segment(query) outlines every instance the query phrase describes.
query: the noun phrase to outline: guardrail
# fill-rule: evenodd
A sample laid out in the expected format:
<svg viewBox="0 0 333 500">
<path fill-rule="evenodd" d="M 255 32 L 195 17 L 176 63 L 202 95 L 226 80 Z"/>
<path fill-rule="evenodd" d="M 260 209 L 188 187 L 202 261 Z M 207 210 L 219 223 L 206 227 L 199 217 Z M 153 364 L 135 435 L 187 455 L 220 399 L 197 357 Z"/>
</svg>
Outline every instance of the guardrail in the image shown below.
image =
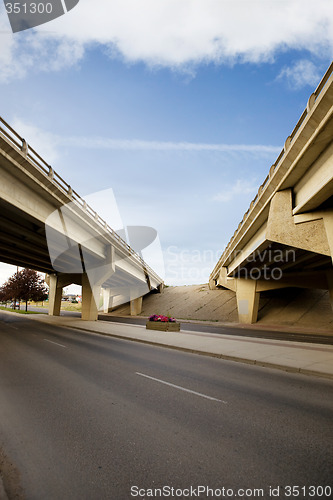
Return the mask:
<svg viewBox="0 0 333 500">
<path fill-rule="evenodd" d="M 308 100 L 307 106 L 303 112 L 292 132 L 287 138 L 283 148 L 275 162 L 271 167 L 267 176 L 264 181 L 260 186 L 256 195 L 251 202 L 248 210 L 244 215 L 235 232 L 228 243 L 221 256 L 214 268 L 209 278 L 215 279 L 216 274 L 225 258 L 228 254 L 229 250 L 237 235 L 237 234 L 243 226 L 250 215 L 252 211 L 259 201 L 262 195 L 272 181 L 274 175 L 280 167 L 286 153 L 288 149 L 306 118 L 315 104 L 316 100 L 323 90 L 331 76 L 333 72 L 333 62 L 332 62 L 315 91 L 310 96 Z"/>
<path fill-rule="evenodd" d="M 152 275 L 159 280 L 160 278 L 144 260 L 122 238 L 114 231 L 82 197 L 42 158 L 1 116 L 0 118 L 0 132 L 11 145 L 29 161 L 29 163 L 41 173 L 62 192 L 69 197 L 71 203 L 73 202 L 92 218 L 103 230 L 109 233 L 119 243 L 121 247 L 137 260 L 146 272 Z"/>
</svg>

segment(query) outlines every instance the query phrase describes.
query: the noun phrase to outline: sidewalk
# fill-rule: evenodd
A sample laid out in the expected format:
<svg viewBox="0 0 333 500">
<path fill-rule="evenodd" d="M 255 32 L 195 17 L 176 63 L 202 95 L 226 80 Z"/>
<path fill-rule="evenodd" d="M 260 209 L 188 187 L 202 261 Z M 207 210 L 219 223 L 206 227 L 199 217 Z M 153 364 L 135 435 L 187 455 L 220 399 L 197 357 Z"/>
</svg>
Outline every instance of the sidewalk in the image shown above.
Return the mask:
<svg viewBox="0 0 333 500">
<path fill-rule="evenodd" d="M 333 345 L 327 345 L 256 338 L 181 330 L 180 332 L 163 332 L 147 330 L 144 325 L 132 325 L 121 323 L 101 321 L 83 321 L 77 318 L 61 316 L 57 317 L 40 314 L 24 316 L 33 320 L 105 335 L 117 338 L 145 343 L 219 358 L 300 373 L 333 379 Z"/>
</svg>

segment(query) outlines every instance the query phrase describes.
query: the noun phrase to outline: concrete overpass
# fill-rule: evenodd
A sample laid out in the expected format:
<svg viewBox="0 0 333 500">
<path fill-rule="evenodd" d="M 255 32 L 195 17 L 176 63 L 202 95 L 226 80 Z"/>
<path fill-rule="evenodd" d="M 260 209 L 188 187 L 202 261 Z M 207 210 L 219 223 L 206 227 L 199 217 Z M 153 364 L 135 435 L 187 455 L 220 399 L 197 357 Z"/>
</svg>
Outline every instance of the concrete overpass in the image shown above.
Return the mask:
<svg viewBox="0 0 333 500">
<path fill-rule="evenodd" d="M 315 92 L 310 95 L 307 106 L 291 134 L 286 139 L 284 147 L 263 183 L 212 272 L 210 276 L 210 287 L 224 287 L 236 291 L 239 319 L 242 323 L 252 323 L 257 321 L 260 292 L 285 287 L 297 287 L 326 289 L 330 291 L 331 301 L 333 305 L 333 269 L 332 265 L 333 253 L 333 64 L 331 64 Z"/>
<path fill-rule="evenodd" d="M 31 268 L 49 275 L 49 314 L 60 315 L 62 288 L 72 283 L 82 285 L 82 320 L 96 320 L 100 303 L 101 288 L 103 290 L 104 310 L 125 302 L 130 302 L 132 315 L 141 312 L 142 296 L 154 289 L 162 290 L 163 281 L 125 241 L 44 161 L 10 125 L 0 118 L 0 232 L 0 261 L 10 264 Z"/>
</svg>

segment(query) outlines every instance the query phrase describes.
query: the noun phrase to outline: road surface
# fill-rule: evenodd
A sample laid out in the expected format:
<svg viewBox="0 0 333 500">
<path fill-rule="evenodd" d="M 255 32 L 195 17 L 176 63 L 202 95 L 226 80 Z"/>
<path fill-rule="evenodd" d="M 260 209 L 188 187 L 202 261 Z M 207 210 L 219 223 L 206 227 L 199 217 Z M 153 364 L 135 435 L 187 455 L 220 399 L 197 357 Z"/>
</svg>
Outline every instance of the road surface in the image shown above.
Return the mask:
<svg viewBox="0 0 333 500">
<path fill-rule="evenodd" d="M 290 492 L 299 493 L 298 498 L 330 498 L 333 464 L 333 383 L 329 381 L 160 348 L 49 325 L 0 312 L 0 446 L 20 473 L 20 484 L 27 500 L 124 500 L 135 498 L 297 498 Z"/>
</svg>

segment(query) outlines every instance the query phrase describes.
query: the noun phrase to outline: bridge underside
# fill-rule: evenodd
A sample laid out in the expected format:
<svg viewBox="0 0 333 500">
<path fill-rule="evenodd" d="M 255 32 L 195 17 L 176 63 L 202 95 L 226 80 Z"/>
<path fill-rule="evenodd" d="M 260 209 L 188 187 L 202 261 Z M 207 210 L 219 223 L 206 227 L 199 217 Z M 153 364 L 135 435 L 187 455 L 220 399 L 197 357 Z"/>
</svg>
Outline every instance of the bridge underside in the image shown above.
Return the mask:
<svg viewBox="0 0 333 500">
<path fill-rule="evenodd" d="M 68 250 L 60 255 L 56 262 L 56 271 L 50 258 L 45 227 L 43 223 L 15 206 L 0 198 L 0 231 L 1 235 L 0 250 L 0 261 L 17 266 L 30 268 L 49 275 L 47 279 L 49 286 L 49 315 L 59 315 L 63 288 L 71 284 L 77 284 L 82 286 L 82 319 L 91 320 L 97 319 L 98 310 L 102 307 L 106 311 L 122 303 L 129 302 L 131 307 L 131 314 L 140 314 L 142 304 L 142 296 L 149 292 L 151 288 L 156 283 L 151 283 L 145 270 L 140 268 L 134 276 L 126 263 L 126 259 L 119 258 L 113 252 L 113 258 L 107 262 L 99 257 L 91 255 L 88 251 L 83 249 L 84 260 L 77 250 L 78 246 L 73 241 L 73 246 L 69 245 Z M 63 238 L 63 235 L 55 233 L 55 240 Z M 161 284 L 156 288 L 161 289 Z"/>
<path fill-rule="evenodd" d="M 268 219 L 243 249 L 239 252 L 235 251 L 225 266 L 221 267 L 217 279 L 211 280 L 210 287 L 219 286 L 227 288 L 236 292 L 240 323 L 253 323 L 257 321 L 260 292 L 288 287 L 314 288 L 329 290 L 333 308 L 333 198 L 330 197 L 314 211 L 293 216 L 293 189 L 287 189 L 275 193 L 270 204 Z"/>
</svg>

